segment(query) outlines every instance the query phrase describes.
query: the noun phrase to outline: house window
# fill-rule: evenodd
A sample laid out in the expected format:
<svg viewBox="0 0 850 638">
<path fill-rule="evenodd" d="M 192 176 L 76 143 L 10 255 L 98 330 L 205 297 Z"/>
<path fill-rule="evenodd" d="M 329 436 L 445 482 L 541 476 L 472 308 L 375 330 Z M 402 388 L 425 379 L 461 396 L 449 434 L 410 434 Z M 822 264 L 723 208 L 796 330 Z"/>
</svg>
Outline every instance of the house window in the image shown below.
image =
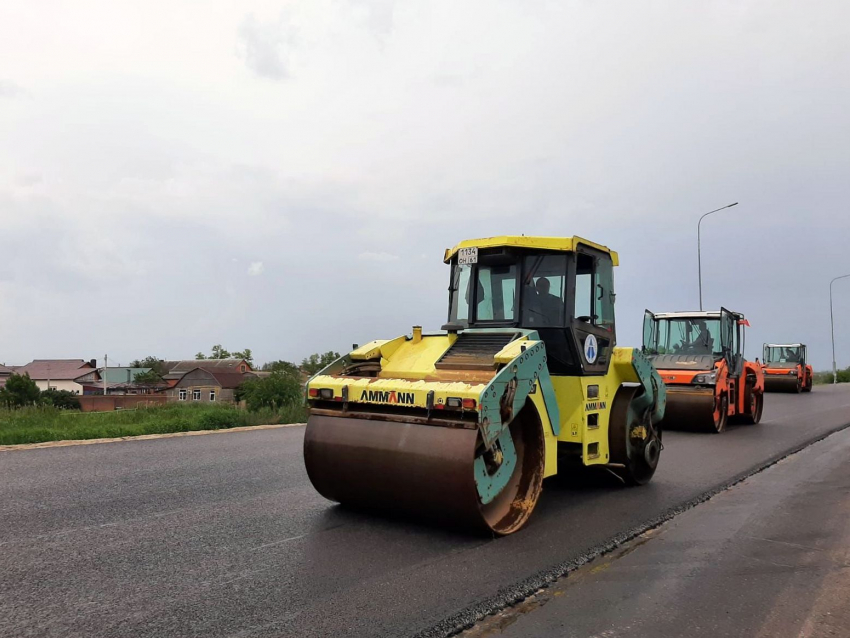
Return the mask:
<svg viewBox="0 0 850 638">
<path fill-rule="evenodd" d="M 201 390 L 199 389 L 194 389 L 193 392 L 193 401 L 200 401 L 201 399 Z"/>
<path fill-rule="evenodd" d="M 181 389 L 180 388 L 178 397 L 179 401 L 186 401 L 187 397 L 187 390 L 185 389 Z"/>
<path fill-rule="evenodd" d="M 243 373 L 245 373 L 247 369 L 246 364 L 245 366 L 244 364 L 240 366 L 240 371 Z"/>
<path fill-rule="evenodd" d="M 211 389 L 209 393 L 209 400 L 212 402 L 216 401 L 216 391 L 213 389 Z"/>
</svg>

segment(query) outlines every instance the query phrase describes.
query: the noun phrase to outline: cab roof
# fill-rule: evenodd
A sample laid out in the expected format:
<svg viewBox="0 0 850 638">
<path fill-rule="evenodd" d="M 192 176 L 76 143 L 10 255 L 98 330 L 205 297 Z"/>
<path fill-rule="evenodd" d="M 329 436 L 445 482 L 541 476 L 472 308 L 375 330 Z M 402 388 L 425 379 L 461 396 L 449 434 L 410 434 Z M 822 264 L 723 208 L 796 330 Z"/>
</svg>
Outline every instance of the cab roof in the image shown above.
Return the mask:
<svg viewBox="0 0 850 638">
<path fill-rule="evenodd" d="M 797 347 L 801 347 L 805 344 L 798 343 L 788 344 L 780 344 L 766 343 L 765 346 L 768 347 L 777 347 L 786 348 Z"/>
<path fill-rule="evenodd" d="M 574 252 L 578 245 L 582 244 L 611 255 L 614 266 L 619 266 L 618 254 L 605 246 L 577 236 L 569 237 L 558 237 L 526 236 L 498 236 L 486 238 L 465 240 L 445 251 L 444 262 L 448 263 L 461 248 L 483 248 L 510 247 L 567 252 Z"/>
<path fill-rule="evenodd" d="M 654 317 L 663 319 L 672 318 L 719 318 L 721 314 L 719 311 L 694 311 L 690 312 L 686 311 L 679 311 L 677 312 L 654 313 Z"/>
<path fill-rule="evenodd" d="M 716 319 L 721 317 L 721 311 L 680 311 L 678 312 L 654 313 L 654 317 L 660 319 Z M 737 318 L 743 318 L 743 314 L 729 311 L 729 314 Z"/>
</svg>

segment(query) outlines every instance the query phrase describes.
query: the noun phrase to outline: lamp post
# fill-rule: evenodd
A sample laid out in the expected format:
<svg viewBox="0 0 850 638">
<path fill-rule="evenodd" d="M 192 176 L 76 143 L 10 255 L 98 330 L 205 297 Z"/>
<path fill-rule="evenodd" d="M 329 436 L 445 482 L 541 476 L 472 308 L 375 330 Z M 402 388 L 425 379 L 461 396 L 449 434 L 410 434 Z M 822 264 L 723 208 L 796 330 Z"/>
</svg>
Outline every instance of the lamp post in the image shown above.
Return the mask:
<svg viewBox="0 0 850 638">
<path fill-rule="evenodd" d="M 700 311 L 703 311 L 702 296 L 701 267 L 701 241 L 700 230 L 702 219 L 709 215 L 734 206 L 738 205 L 738 201 L 720 208 L 707 212 L 700 217 L 698 223 L 698 265 L 699 287 L 699 295 Z"/>
<path fill-rule="evenodd" d="M 833 278 L 830 282 L 830 312 L 831 330 L 833 374 L 833 385 L 837 384 L 837 372 L 835 350 L 834 327 L 832 284 L 836 281 L 845 278 L 850 277 L 850 274 L 843 275 Z"/>
</svg>

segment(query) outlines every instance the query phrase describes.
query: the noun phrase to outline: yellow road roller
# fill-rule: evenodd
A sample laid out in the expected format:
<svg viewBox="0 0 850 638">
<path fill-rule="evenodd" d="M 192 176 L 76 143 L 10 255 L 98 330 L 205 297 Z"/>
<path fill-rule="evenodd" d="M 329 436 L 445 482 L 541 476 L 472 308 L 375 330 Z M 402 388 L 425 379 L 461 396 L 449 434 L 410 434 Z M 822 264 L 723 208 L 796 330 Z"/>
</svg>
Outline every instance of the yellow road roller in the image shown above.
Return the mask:
<svg viewBox="0 0 850 638">
<path fill-rule="evenodd" d="M 514 533 L 526 524 L 541 494 L 544 479 L 569 463 L 608 468 L 630 485 L 646 484 L 656 471 L 662 447 L 660 427 L 666 402 L 665 385 L 638 349 L 616 347 L 613 270 L 618 263 L 617 253 L 599 244 L 577 237 L 502 236 L 465 241 L 446 251 L 444 261 L 451 266 L 448 319 L 439 333 L 425 333 L 416 325 L 408 335 L 366 343 L 331 364 L 310 379 L 306 390 L 309 412 L 304 444 L 305 465 L 313 486 L 324 498 L 357 508 L 401 514 L 500 535 Z"/>
</svg>

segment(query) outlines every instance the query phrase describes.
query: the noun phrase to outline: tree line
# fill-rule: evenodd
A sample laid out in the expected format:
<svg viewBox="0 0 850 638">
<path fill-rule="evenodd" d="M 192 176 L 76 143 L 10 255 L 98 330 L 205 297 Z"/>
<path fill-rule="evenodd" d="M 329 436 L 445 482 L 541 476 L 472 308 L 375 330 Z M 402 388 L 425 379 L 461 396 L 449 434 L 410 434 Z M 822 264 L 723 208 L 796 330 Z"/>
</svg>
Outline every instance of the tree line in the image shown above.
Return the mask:
<svg viewBox="0 0 850 638">
<path fill-rule="evenodd" d="M 302 359 L 300 364 L 284 360 L 277 360 L 264 363 L 260 367 L 260 371 L 272 373 L 267 376 L 245 380 L 235 391 L 235 400 L 244 401 L 248 410 L 257 411 L 266 408 L 276 410 L 301 404 L 303 400 L 302 380 L 304 376 L 311 376 L 342 356 L 338 352 L 328 351 L 323 353 L 314 353 Z M 234 358 L 243 359 L 253 366 L 253 354 L 251 349 L 231 352 L 218 344 L 211 348 L 209 356 L 199 351 L 195 357 L 198 361 Z M 156 378 L 167 373 L 162 359 L 152 356 L 132 361 L 130 367 L 151 368 L 151 372 L 135 375 L 136 382 L 143 382 L 146 375 Z"/>
<path fill-rule="evenodd" d="M 249 410 L 268 408 L 279 409 L 286 406 L 295 405 L 303 400 L 302 391 L 303 376 L 315 374 L 341 356 L 338 352 L 328 351 L 323 353 L 314 353 L 302 359 L 300 365 L 284 360 L 278 360 L 264 363 L 259 370 L 272 373 L 266 377 L 246 379 L 236 391 L 236 399 L 245 401 Z M 10 409 L 39 405 L 56 407 L 62 409 L 80 409 L 79 399 L 71 391 L 50 389 L 41 391 L 28 374 L 13 374 L 7 380 L 5 386 L 0 391 L 0 405 Z M 153 355 L 134 360 L 129 365 L 133 368 L 151 368 L 148 372 L 135 374 L 133 381 L 140 384 L 157 384 L 167 372 L 164 360 Z M 248 349 L 241 351 L 229 352 L 219 344 L 212 348 L 209 356 L 199 353 L 195 356 L 197 360 L 236 358 L 246 360 L 249 364 L 253 364 L 252 350 Z"/>
<path fill-rule="evenodd" d="M 314 353 L 302 359 L 300 364 L 282 360 L 270 361 L 261 365 L 259 369 L 266 372 L 284 372 L 295 375 L 302 371 L 308 375 L 313 375 L 340 357 L 340 353 L 333 351 L 328 351 L 323 353 Z M 244 359 L 249 365 L 254 366 L 253 351 L 247 348 L 240 351 L 229 351 L 219 344 L 212 346 L 209 355 L 199 351 L 194 358 L 199 361 L 225 359 Z M 129 366 L 133 368 L 151 368 L 153 373 L 161 377 L 168 373 L 164 360 L 154 356 L 149 356 L 142 359 L 133 360 Z M 135 378 L 136 382 L 143 383 L 147 381 L 138 373 Z M 152 381 L 156 378 L 152 375 Z"/>
</svg>

